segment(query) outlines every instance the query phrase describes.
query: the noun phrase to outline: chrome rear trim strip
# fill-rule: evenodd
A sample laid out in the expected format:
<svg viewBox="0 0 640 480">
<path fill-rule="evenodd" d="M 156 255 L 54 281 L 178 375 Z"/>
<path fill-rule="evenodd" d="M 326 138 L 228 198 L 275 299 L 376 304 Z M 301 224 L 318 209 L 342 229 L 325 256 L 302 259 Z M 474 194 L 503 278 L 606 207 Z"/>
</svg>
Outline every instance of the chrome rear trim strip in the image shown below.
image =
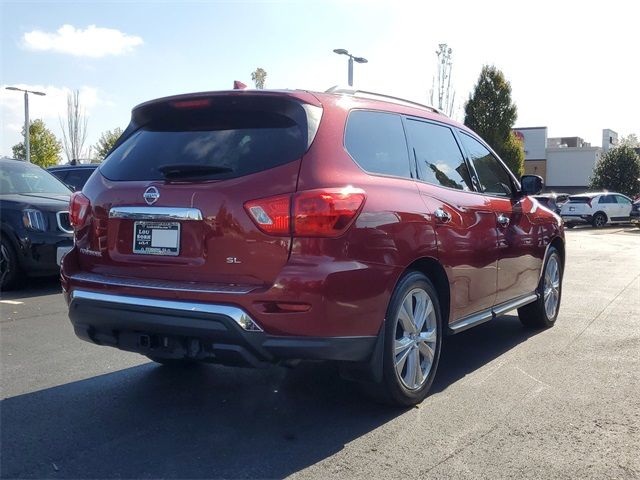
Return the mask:
<svg viewBox="0 0 640 480">
<path fill-rule="evenodd" d="M 165 300 L 149 298 L 114 295 L 75 289 L 71 293 L 71 304 L 76 301 L 83 300 L 101 302 L 112 304 L 143 308 L 151 308 L 163 310 L 174 310 L 192 313 L 203 313 L 228 316 L 230 318 L 245 331 L 261 332 L 262 328 L 243 310 L 237 307 L 224 305 Z"/>
<path fill-rule="evenodd" d="M 112 207 L 109 212 L 109 218 L 113 218 L 137 220 L 151 220 L 164 221 L 187 220 L 202 220 L 203 218 L 201 211 L 195 208 L 169 207 L 155 207 L 133 206 L 120 206 L 116 207 Z"/>
<path fill-rule="evenodd" d="M 82 272 L 71 275 L 71 280 L 121 287 L 136 288 L 142 288 L 156 290 L 175 291 L 201 293 L 245 294 L 260 288 L 255 286 L 247 285 L 209 284 L 203 283 L 203 284 L 156 280 L 132 278 L 113 277 L 91 273 Z"/>
</svg>

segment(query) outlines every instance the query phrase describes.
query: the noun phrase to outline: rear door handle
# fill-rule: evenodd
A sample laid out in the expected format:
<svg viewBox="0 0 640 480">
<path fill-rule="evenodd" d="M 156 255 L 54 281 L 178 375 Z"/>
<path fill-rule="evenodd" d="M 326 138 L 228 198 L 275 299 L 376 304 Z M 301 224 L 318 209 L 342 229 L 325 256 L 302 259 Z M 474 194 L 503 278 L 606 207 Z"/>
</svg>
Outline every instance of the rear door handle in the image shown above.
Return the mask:
<svg viewBox="0 0 640 480">
<path fill-rule="evenodd" d="M 452 217 L 450 213 L 441 208 L 437 208 L 434 213 L 435 217 L 441 222 L 446 223 L 450 221 Z"/>
<path fill-rule="evenodd" d="M 501 214 L 497 216 L 497 221 L 500 225 L 501 226 L 505 227 L 510 223 L 510 219 L 506 216 L 502 214 Z"/>
</svg>

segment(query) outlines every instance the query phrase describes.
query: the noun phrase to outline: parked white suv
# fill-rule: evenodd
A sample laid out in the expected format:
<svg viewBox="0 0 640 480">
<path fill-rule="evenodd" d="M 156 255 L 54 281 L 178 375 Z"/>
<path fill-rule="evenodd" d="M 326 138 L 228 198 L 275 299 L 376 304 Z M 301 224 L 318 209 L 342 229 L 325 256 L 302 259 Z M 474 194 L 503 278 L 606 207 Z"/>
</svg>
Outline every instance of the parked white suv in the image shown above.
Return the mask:
<svg viewBox="0 0 640 480">
<path fill-rule="evenodd" d="M 591 224 L 596 228 L 600 228 L 609 223 L 626 222 L 630 222 L 630 215 L 632 208 L 632 200 L 624 195 L 613 192 L 602 192 L 598 193 L 587 193 L 578 195 L 570 196 L 568 201 L 562 206 L 560 214 L 567 227 L 571 228 L 576 225 L 587 223 Z"/>
</svg>

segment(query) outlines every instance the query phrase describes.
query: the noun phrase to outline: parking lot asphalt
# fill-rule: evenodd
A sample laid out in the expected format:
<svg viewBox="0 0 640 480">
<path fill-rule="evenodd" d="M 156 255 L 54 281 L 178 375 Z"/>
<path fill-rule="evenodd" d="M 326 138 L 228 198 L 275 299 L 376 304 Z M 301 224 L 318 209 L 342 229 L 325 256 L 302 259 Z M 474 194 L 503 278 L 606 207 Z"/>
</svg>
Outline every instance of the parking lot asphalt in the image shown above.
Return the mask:
<svg viewBox="0 0 640 480">
<path fill-rule="evenodd" d="M 353 384 L 340 379 L 334 366 L 326 364 L 305 364 L 291 370 L 279 367 L 254 370 L 205 365 L 188 370 L 173 370 L 155 365 L 139 355 L 91 345 L 76 339 L 66 316 L 66 307 L 55 280 L 31 281 L 26 289 L 1 296 L 0 346 L 2 399 L 0 405 L 1 477 L 8 478 L 323 478 L 640 478 L 640 228 L 575 229 L 567 232 L 567 264 L 560 315 L 554 327 L 544 331 L 524 330 L 514 313 L 446 339 L 432 394 L 417 408 L 401 410 L 374 404 Z"/>
</svg>

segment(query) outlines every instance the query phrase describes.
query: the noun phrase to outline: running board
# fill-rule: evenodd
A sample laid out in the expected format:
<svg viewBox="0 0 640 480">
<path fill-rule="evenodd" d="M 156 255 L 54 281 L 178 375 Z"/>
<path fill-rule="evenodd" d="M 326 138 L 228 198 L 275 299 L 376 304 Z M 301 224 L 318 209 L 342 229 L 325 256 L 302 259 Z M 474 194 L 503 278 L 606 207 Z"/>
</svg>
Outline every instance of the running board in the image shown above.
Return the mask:
<svg viewBox="0 0 640 480">
<path fill-rule="evenodd" d="M 525 295 L 504 303 L 497 305 L 492 308 L 460 319 L 449 325 L 449 329 L 450 333 L 455 334 L 489 321 L 496 317 L 504 314 L 533 302 L 538 299 L 538 295 L 536 292 L 531 294 Z"/>
</svg>

